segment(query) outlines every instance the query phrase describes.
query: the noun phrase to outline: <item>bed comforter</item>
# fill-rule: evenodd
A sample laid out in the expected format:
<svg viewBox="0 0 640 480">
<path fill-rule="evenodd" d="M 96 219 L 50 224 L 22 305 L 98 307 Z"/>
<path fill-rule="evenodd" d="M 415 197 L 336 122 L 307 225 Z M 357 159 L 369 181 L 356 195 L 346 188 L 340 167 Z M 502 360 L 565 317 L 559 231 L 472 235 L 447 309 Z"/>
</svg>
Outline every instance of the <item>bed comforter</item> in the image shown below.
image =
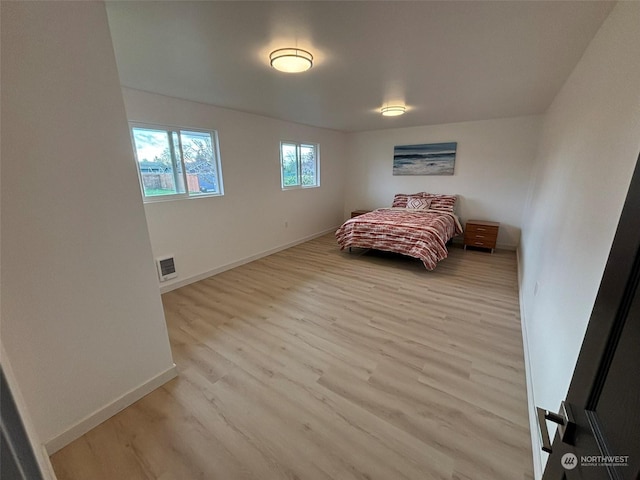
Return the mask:
<svg viewBox="0 0 640 480">
<path fill-rule="evenodd" d="M 421 259 L 428 270 L 433 270 L 438 262 L 449 255 L 445 244 L 454 236 L 463 232 L 458 219 L 453 213 L 436 210 L 414 210 L 403 208 L 382 208 L 348 220 L 336 231 L 336 237 L 341 249 L 348 247 L 359 247 L 394 252 Z"/>
</svg>

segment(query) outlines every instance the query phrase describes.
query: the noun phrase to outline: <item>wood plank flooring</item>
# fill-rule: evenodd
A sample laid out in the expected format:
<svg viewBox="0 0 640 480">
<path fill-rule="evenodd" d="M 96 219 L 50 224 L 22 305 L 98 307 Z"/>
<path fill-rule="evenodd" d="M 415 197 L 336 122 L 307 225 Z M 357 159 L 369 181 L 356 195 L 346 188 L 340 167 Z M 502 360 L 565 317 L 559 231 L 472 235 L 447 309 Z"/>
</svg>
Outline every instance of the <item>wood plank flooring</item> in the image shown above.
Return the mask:
<svg viewBox="0 0 640 480">
<path fill-rule="evenodd" d="M 448 480 L 528 480 L 533 479 L 518 302 L 515 253 L 502 251 L 491 254 L 454 247 L 434 271 L 428 272 L 418 260 L 377 252 L 340 252 L 331 234 L 163 295 L 163 300 L 173 353 L 180 375 L 50 457 L 59 480 L 170 479 L 221 479 Z"/>
</svg>

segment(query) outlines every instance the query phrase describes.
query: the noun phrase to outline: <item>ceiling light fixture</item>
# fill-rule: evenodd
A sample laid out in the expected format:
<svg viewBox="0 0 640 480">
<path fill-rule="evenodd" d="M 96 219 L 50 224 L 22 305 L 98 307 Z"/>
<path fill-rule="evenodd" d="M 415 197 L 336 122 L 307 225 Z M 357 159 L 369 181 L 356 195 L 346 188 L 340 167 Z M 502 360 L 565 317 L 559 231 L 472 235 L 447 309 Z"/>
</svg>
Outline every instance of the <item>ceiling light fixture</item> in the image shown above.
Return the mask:
<svg viewBox="0 0 640 480">
<path fill-rule="evenodd" d="M 403 114 L 407 111 L 405 106 L 398 105 L 394 105 L 392 106 L 386 106 L 381 108 L 381 112 L 383 116 L 398 116 Z"/>
<path fill-rule="evenodd" d="M 313 64 L 313 57 L 310 52 L 296 48 L 281 48 L 270 53 L 270 65 L 277 70 L 288 73 L 297 73 L 305 71 L 311 68 Z"/>
</svg>

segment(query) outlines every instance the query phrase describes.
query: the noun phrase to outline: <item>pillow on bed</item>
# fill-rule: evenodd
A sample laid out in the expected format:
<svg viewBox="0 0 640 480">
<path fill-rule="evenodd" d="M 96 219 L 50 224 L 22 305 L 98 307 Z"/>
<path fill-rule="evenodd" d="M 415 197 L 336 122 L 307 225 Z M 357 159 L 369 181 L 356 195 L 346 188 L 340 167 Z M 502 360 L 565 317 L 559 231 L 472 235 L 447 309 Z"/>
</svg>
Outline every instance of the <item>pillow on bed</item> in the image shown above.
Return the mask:
<svg viewBox="0 0 640 480">
<path fill-rule="evenodd" d="M 430 208 L 436 210 L 440 210 L 450 212 L 454 212 L 455 205 L 457 198 L 455 195 L 437 195 L 433 194 L 428 197 L 431 201 L 430 204 Z"/>
<path fill-rule="evenodd" d="M 432 194 L 425 192 L 421 192 L 413 194 L 396 194 L 391 207 L 406 208 L 407 204 L 407 199 L 410 197 L 424 197 L 430 199 L 431 201 L 430 209 L 439 210 L 450 212 L 454 212 L 457 196 L 451 195 Z"/>
<path fill-rule="evenodd" d="M 401 208 L 406 208 L 407 202 L 408 197 L 412 196 L 413 197 L 428 197 L 431 195 L 423 191 L 418 193 L 410 194 L 396 194 L 392 203 L 392 207 Z"/>
<path fill-rule="evenodd" d="M 408 196 L 406 206 L 405 208 L 410 209 L 429 209 L 431 203 L 431 199 L 427 197 L 417 196 Z"/>
</svg>

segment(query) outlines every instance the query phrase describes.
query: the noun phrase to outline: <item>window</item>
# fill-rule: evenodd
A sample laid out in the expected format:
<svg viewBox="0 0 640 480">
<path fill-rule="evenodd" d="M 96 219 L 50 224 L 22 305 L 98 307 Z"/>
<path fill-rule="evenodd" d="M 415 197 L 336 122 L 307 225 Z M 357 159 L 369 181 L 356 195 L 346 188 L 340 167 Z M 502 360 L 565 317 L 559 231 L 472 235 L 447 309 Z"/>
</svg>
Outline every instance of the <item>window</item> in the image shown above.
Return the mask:
<svg viewBox="0 0 640 480">
<path fill-rule="evenodd" d="M 309 144 L 289 142 L 281 142 L 280 147 L 282 189 L 315 187 L 319 186 L 319 156 L 318 151 L 320 147 L 316 144 Z"/>
<path fill-rule="evenodd" d="M 210 131 L 131 124 L 131 131 L 142 192 L 145 201 L 151 201 L 160 199 L 198 197 L 223 194 L 217 135 L 216 131 Z"/>
</svg>

